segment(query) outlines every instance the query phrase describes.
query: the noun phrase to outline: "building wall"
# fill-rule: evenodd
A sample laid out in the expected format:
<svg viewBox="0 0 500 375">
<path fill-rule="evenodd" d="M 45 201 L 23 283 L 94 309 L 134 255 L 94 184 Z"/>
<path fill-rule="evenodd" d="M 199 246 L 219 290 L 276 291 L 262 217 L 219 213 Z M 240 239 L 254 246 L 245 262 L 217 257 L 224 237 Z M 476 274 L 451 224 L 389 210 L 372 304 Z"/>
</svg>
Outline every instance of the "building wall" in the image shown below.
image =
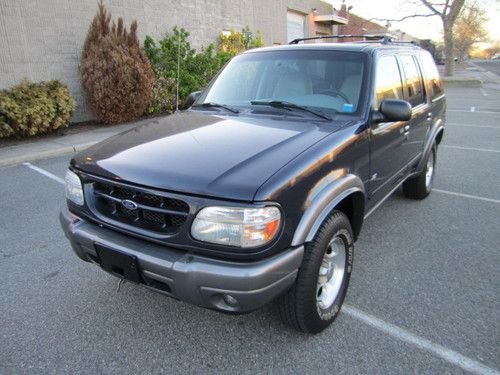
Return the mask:
<svg viewBox="0 0 500 375">
<path fill-rule="evenodd" d="M 81 50 L 89 25 L 97 10 L 97 0 L 0 0 L 0 89 L 14 85 L 24 77 L 34 81 L 58 79 L 67 85 L 77 101 L 77 108 L 72 121 L 83 121 L 91 119 L 92 115 L 86 105 L 80 83 L 78 69 Z M 318 14 L 331 14 L 333 10 L 331 6 L 319 0 L 105 0 L 105 5 L 115 18 L 122 16 L 128 26 L 133 19 L 138 20 L 140 41 L 148 34 L 155 39 L 160 38 L 175 25 L 186 28 L 191 34 L 191 44 L 196 48 L 215 42 L 220 32 L 233 28 L 239 30 L 248 25 L 252 31 L 261 30 L 266 45 L 286 43 L 286 14 L 289 9 L 307 15 L 312 14 L 312 9 L 316 7 Z"/>
</svg>

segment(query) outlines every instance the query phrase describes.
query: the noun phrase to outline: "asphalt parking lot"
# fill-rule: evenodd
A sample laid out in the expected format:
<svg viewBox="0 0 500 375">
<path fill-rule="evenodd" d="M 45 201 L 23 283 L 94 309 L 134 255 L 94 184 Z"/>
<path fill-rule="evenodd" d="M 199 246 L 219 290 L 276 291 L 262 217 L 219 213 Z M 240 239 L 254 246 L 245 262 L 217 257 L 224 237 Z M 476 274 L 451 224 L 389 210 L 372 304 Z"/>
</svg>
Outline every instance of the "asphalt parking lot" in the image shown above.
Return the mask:
<svg viewBox="0 0 500 375">
<path fill-rule="evenodd" d="M 500 367 L 500 84 L 481 88 L 452 88 L 448 90 L 448 125 L 443 143 L 439 150 L 435 190 L 426 200 L 419 202 L 405 199 L 398 191 L 367 219 L 355 249 L 354 270 L 345 308 L 333 326 L 317 336 L 298 334 L 280 323 L 274 303 L 249 315 L 230 316 L 187 305 L 126 282 L 117 293 L 117 279 L 74 256 L 58 224 L 59 207 L 64 203 L 63 177 L 70 155 L 0 169 L 0 235 L 0 273 L 2 277 L 0 292 L 0 374 L 41 373 L 309 373 L 349 373 L 410 374 L 462 373 L 499 374 Z"/>
</svg>

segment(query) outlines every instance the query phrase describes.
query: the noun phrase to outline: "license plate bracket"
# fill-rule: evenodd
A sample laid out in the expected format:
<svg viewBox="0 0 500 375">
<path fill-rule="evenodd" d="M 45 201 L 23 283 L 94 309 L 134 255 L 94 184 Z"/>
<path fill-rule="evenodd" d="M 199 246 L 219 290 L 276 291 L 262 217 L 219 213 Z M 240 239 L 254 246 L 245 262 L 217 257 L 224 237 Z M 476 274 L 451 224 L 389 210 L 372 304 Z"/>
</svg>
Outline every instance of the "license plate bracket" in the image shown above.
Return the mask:
<svg viewBox="0 0 500 375">
<path fill-rule="evenodd" d="M 98 255 L 101 268 L 111 273 L 116 276 L 133 282 L 140 283 L 141 281 L 138 264 L 137 257 L 115 250 L 106 247 L 95 243 L 95 248 Z"/>
</svg>

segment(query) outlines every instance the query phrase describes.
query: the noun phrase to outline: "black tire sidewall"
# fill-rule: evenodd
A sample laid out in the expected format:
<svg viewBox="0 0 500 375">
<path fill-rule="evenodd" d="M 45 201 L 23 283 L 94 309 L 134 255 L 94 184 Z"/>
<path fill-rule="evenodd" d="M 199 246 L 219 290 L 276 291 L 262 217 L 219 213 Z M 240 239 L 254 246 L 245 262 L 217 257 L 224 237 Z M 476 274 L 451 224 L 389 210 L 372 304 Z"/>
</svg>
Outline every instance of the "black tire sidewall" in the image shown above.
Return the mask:
<svg viewBox="0 0 500 375">
<path fill-rule="evenodd" d="M 301 306 L 303 310 L 301 315 L 305 318 L 302 322 L 304 330 L 314 333 L 320 332 L 334 321 L 339 312 L 347 291 L 352 270 L 354 246 L 352 231 L 348 218 L 342 213 L 337 211 L 328 219 L 325 222 L 313 241 L 306 245 L 306 252 L 310 252 L 300 269 L 296 287 L 298 290 L 297 296 L 302 296 L 303 300 Z M 319 269 L 326 251 L 332 239 L 338 235 L 344 242 L 346 254 L 346 265 L 341 288 L 337 297 L 332 306 L 325 310 L 321 310 L 317 305 L 316 290 L 319 273 Z"/>
</svg>

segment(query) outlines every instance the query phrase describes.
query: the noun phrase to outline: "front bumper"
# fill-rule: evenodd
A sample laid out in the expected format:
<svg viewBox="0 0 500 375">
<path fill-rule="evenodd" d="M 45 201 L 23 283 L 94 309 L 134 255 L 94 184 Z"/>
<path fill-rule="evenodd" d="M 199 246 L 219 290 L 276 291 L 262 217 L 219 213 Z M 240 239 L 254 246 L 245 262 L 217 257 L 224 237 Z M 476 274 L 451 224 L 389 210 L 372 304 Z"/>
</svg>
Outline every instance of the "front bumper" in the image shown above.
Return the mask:
<svg viewBox="0 0 500 375">
<path fill-rule="evenodd" d="M 65 234 L 69 240 L 75 253 L 83 260 L 99 264 L 99 258 L 95 248 L 96 244 L 136 257 L 142 282 L 147 286 L 173 297 L 198 306 L 232 312 L 248 312 L 263 306 L 288 289 L 294 283 L 304 252 L 303 246 L 292 248 L 266 259 L 253 262 L 237 262 L 210 258 L 156 244 L 119 233 L 83 219 L 69 212 L 67 208 L 63 208 L 60 215 L 60 221 Z M 225 301 L 224 295 L 232 296 L 237 302 L 230 305 Z"/>
</svg>

